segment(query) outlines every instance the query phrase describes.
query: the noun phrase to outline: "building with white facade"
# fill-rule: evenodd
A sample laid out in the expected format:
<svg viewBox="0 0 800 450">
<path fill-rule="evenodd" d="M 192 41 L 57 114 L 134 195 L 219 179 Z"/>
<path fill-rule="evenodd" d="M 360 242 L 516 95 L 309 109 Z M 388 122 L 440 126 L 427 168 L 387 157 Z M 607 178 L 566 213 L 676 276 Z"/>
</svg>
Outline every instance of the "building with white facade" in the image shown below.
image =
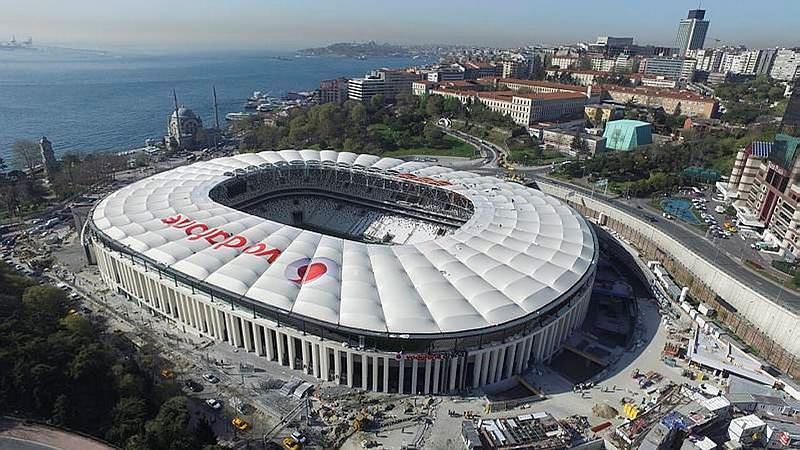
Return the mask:
<svg viewBox="0 0 800 450">
<path fill-rule="evenodd" d="M 116 191 L 97 204 L 82 233 L 95 257 L 104 283 L 153 313 L 192 333 L 213 339 L 329 382 L 381 392 L 437 394 L 484 386 L 510 377 L 552 357 L 586 316 L 598 255 L 597 239 L 589 223 L 571 207 L 535 189 L 489 177 L 418 162 L 336 151 L 288 150 L 239 155 L 201 162 L 157 174 Z M 363 232 L 366 218 L 394 220 L 393 234 L 411 233 L 423 226 L 431 235 L 411 243 L 396 243 L 392 233 L 378 241 L 364 241 L 348 228 L 348 239 L 305 227 L 316 210 L 332 201 L 341 206 L 320 212 L 317 225 L 332 230 L 348 220 Z M 346 215 L 349 209 L 362 211 L 362 215 Z"/>
<path fill-rule="evenodd" d="M 786 81 L 792 81 L 798 78 L 800 70 L 800 52 L 793 49 L 779 49 L 776 53 L 770 73 L 771 77 L 777 80 Z"/>
<path fill-rule="evenodd" d="M 400 70 L 395 70 L 381 69 L 370 73 L 362 78 L 353 78 L 348 81 L 348 98 L 352 100 L 361 101 L 368 101 L 377 95 L 381 95 L 386 98 L 392 98 L 401 93 L 411 93 L 411 82 L 421 79 L 421 75 L 417 73 Z"/>
</svg>

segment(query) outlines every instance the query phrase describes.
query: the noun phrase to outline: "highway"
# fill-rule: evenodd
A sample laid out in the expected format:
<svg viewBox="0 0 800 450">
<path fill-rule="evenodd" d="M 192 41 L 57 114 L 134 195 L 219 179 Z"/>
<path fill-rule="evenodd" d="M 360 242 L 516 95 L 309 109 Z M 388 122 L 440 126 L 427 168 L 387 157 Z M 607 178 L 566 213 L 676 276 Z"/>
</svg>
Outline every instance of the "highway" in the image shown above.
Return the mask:
<svg viewBox="0 0 800 450">
<path fill-rule="evenodd" d="M 655 219 L 652 225 L 683 244 L 704 259 L 733 277 L 742 281 L 761 294 L 795 313 L 800 312 L 800 295 L 759 274 L 747 269 L 737 259 L 710 240 L 674 221 L 665 219 L 646 209 L 633 206 L 612 197 L 603 195 L 597 191 L 593 193 L 590 189 L 561 181 L 546 176 L 552 166 L 518 167 L 516 173 L 539 182 L 554 184 L 590 196 L 645 221 Z M 497 167 L 497 152 L 503 151 L 474 136 L 456 130 L 445 130 L 451 135 L 474 145 L 479 145 L 491 155 L 489 162 L 471 171 L 491 175 L 500 175 L 502 170 Z"/>
</svg>

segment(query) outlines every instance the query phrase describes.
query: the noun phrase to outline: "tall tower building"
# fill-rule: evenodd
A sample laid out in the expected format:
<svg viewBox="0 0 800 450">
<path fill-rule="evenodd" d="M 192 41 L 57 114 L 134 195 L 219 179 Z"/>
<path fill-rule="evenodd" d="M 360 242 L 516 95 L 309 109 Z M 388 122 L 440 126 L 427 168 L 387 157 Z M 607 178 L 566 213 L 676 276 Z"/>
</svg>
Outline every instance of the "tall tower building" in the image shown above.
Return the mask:
<svg viewBox="0 0 800 450">
<path fill-rule="evenodd" d="M 682 19 L 680 22 L 674 45 L 678 52 L 679 56 L 684 57 L 689 50 L 698 50 L 703 48 L 707 32 L 709 25 L 709 21 L 704 20 L 706 10 L 697 9 L 695 10 L 690 10 L 686 19 Z"/>
<path fill-rule="evenodd" d="M 785 133 L 794 136 L 800 136 L 800 81 L 795 81 L 795 82 L 792 88 L 792 93 L 787 104 L 786 109 L 781 124 L 781 130 Z"/>
</svg>

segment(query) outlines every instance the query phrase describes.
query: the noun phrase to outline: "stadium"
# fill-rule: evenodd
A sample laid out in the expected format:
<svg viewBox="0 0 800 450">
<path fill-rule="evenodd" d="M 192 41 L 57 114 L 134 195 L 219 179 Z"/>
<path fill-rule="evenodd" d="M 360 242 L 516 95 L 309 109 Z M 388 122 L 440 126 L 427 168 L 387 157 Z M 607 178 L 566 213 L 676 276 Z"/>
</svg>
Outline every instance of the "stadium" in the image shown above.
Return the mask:
<svg viewBox="0 0 800 450">
<path fill-rule="evenodd" d="M 522 372 L 530 365 L 550 358 L 585 318 L 598 256 L 598 243 L 590 224 L 572 208 L 536 189 L 517 183 L 420 162 L 335 151 L 288 150 L 239 155 L 200 162 L 157 174 L 116 191 L 97 203 L 83 232 L 105 283 L 115 290 L 189 331 L 215 339 L 324 380 L 380 392 L 441 393 L 485 386 Z"/>
</svg>

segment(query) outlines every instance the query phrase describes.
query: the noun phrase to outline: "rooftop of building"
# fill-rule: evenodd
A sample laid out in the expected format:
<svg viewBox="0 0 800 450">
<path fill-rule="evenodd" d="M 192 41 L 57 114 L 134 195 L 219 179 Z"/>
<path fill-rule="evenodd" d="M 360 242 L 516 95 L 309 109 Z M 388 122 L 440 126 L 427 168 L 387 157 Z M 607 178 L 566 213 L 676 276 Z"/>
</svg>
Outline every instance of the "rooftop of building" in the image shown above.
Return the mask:
<svg viewBox="0 0 800 450">
<path fill-rule="evenodd" d="M 608 92 L 620 92 L 651 97 L 664 97 L 690 101 L 710 103 L 716 103 L 715 99 L 711 97 L 706 97 L 687 90 L 672 90 L 648 87 L 627 87 L 615 85 L 606 85 L 600 85 L 601 89 Z"/>
</svg>

